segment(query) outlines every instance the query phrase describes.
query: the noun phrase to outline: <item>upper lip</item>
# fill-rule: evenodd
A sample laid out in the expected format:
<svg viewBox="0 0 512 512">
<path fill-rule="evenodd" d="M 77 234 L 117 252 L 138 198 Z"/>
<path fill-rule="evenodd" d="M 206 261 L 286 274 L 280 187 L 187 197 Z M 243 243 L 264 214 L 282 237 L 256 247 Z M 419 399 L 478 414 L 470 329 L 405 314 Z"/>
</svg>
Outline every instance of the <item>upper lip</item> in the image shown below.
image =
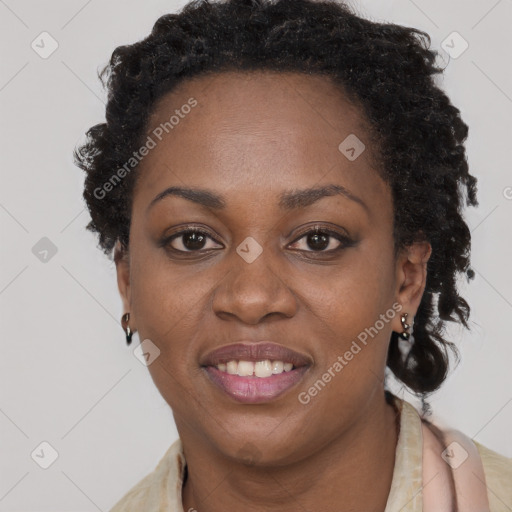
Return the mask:
<svg viewBox="0 0 512 512">
<path fill-rule="evenodd" d="M 282 345 L 266 341 L 264 342 L 240 342 L 223 346 L 209 352 L 202 359 L 201 366 L 213 366 L 233 360 L 240 360 L 256 362 L 266 360 L 277 360 L 291 363 L 296 367 L 309 366 L 312 362 L 309 357 Z"/>
</svg>

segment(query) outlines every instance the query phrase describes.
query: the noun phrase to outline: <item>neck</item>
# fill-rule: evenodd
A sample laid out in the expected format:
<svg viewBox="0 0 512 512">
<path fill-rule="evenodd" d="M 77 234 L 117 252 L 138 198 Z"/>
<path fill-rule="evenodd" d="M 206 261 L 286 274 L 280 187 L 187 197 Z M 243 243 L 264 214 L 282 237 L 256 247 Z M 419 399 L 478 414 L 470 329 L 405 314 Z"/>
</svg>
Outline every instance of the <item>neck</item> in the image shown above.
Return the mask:
<svg viewBox="0 0 512 512">
<path fill-rule="evenodd" d="M 216 512 L 228 510 L 265 510 L 271 512 L 294 512 L 298 510 L 315 510 L 343 512 L 357 510 L 384 512 L 391 485 L 395 461 L 395 452 L 398 437 L 395 408 L 387 403 L 382 393 L 366 407 L 362 417 L 346 431 L 310 456 L 294 464 L 274 466 L 249 465 L 242 463 L 235 463 L 230 459 L 220 457 L 212 450 L 200 444 L 197 438 L 180 435 L 186 454 L 188 476 L 182 489 L 183 511 Z"/>
</svg>

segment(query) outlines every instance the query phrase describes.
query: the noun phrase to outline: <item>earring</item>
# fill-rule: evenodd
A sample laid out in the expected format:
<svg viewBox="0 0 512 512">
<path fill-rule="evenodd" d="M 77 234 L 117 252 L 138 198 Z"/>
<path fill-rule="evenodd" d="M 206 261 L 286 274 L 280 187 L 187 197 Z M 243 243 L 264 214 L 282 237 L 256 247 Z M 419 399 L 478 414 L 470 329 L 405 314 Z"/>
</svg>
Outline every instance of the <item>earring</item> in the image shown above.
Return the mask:
<svg viewBox="0 0 512 512">
<path fill-rule="evenodd" d="M 405 362 L 410 351 L 414 343 L 414 338 L 409 330 L 412 326 L 407 323 L 408 312 L 401 315 L 401 323 L 403 331 L 399 333 L 398 346 L 402 356 L 402 361 Z"/>
<path fill-rule="evenodd" d="M 130 313 L 128 312 L 123 315 L 121 319 L 122 327 L 126 334 L 126 341 L 127 345 L 130 345 L 133 334 L 133 332 L 130 328 L 128 323 L 130 318 Z"/>
<path fill-rule="evenodd" d="M 407 341 L 410 337 L 410 333 L 408 331 L 410 327 L 410 325 L 406 323 L 407 321 L 408 313 L 405 313 L 401 315 L 401 324 L 403 329 L 403 333 L 399 333 L 399 336 L 403 339 Z"/>
</svg>

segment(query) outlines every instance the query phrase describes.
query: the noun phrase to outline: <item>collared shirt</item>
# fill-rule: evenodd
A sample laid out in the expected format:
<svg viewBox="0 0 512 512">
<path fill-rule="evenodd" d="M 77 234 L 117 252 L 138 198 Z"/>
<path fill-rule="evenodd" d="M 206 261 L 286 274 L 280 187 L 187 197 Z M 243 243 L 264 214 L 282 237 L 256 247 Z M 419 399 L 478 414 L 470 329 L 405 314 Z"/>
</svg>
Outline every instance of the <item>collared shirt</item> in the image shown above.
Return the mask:
<svg viewBox="0 0 512 512">
<path fill-rule="evenodd" d="M 414 407 L 404 400 L 394 397 L 394 401 L 400 413 L 400 429 L 395 455 L 395 464 L 390 491 L 384 512 L 422 512 L 422 448 L 421 417 Z M 185 475 L 186 462 L 181 441 L 179 438 L 172 444 L 158 464 L 154 471 L 139 481 L 109 512 L 184 512 L 182 501 L 182 488 Z M 477 442 L 473 441 L 478 449 L 484 469 L 490 512 L 512 512 L 512 458 L 505 457 L 489 449 Z"/>
</svg>

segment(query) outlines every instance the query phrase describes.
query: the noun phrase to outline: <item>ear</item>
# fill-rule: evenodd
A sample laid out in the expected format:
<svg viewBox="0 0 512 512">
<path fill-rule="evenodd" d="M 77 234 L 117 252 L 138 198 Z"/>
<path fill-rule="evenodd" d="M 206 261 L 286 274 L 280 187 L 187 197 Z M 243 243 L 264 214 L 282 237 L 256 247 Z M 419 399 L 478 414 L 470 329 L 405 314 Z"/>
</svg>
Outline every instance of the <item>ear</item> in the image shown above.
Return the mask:
<svg viewBox="0 0 512 512">
<path fill-rule="evenodd" d="M 123 304 L 123 309 L 124 313 L 130 312 L 130 327 L 132 331 L 136 331 L 135 326 L 136 324 L 134 312 L 132 309 L 131 298 L 130 271 L 129 251 L 123 247 L 118 239 L 114 248 L 114 260 L 116 267 L 117 279 L 118 287 Z"/>
<path fill-rule="evenodd" d="M 408 323 L 412 324 L 422 298 L 426 284 L 427 272 L 427 263 L 432 252 L 432 248 L 429 242 L 416 242 L 402 249 L 397 257 L 396 270 L 396 292 L 395 290 L 396 301 L 402 305 L 401 314 L 394 317 L 393 322 L 393 331 L 401 333 L 403 330 L 400 320 L 400 316 L 404 313 L 408 313 Z"/>
</svg>

